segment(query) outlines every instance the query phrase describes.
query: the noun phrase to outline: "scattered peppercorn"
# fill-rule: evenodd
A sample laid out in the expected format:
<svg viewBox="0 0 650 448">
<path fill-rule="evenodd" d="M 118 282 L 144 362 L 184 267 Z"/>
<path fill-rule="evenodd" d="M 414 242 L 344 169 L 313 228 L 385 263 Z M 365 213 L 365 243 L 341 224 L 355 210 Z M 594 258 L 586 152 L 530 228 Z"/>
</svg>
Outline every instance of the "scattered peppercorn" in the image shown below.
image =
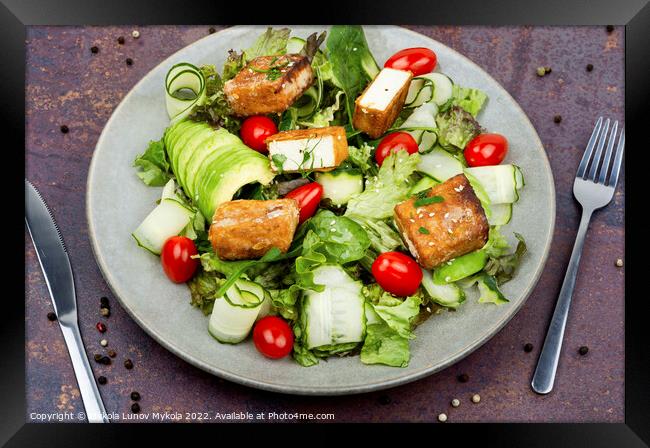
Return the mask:
<svg viewBox="0 0 650 448">
<path fill-rule="evenodd" d="M 127 369 L 132 369 L 133 367 L 133 363 L 131 359 L 126 359 L 124 363 L 124 367 Z"/>
<path fill-rule="evenodd" d="M 137 403 L 133 403 L 131 407 L 132 412 L 135 413 L 139 413 L 140 411 L 140 405 Z"/>
<path fill-rule="evenodd" d="M 391 400 L 389 396 L 385 395 L 381 395 L 379 398 L 379 403 L 382 405 L 387 405 L 391 403 Z"/>
<path fill-rule="evenodd" d="M 557 124 L 559 124 L 562 120 L 562 119 L 561 115 L 555 115 L 553 119 L 553 121 Z"/>
<path fill-rule="evenodd" d="M 99 48 L 96 46 L 94 46 L 90 48 L 91 53 L 96 54 L 99 52 Z"/>
<path fill-rule="evenodd" d="M 455 408 L 460 406 L 460 400 L 455 398 L 451 402 L 452 407 L 454 407 Z"/>
<path fill-rule="evenodd" d="M 114 358 L 116 357 L 117 353 L 113 350 L 108 350 L 108 352 L 107 352 L 109 357 Z"/>
<path fill-rule="evenodd" d="M 118 44 L 123 45 L 125 42 L 125 38 L 123 36 L 119 36 L 117 40 Z"/>
<path fill-rule="evenodd" d="M 594 67 L 593 64 L 587 64 L 586 69 L 589 73 L 590 72 L 592 71 Z"/>
<path fill-rule="evenodd" d="M 140 32 L 137 30 L 133 30 L 132 32 L 132 36 L 135 40 L 136 39 L 140 37 Z"/>
<path fill-rule="evenodd" d="M 589 350 L 590 349 L 586 346 L 581 346 L 579 349 L 579 354 L 583 356 L 587 354 Z"/>
<path fill-rule="evenodd" d="M 110 308 L 110 304 L 108 298 L 104 296 L 103 295 L 100 299 L 100 304 L 102 308 Z"/>
<path fill-rule="evenodd" d="M 613 32 L 614 30 L 614 26 L 612 25 L 607 25 L 606 27 L 606 31 L 609 33 Z"/>
<path fill-rule="evenodd" d="M 447 415 L 444 413 L 442 413 L 438 415 L 438 420 L 443 423 L 447 421 Z"/>
<path fill-rule="evenodd" d="M 615 265 L 618 267 L 622 267 L 623 265 L 623 260 L 619 258 L 618 260 L 617 258 Z"/>
<path fill-rule="evenodd" d="M 61 125 L 60 127 L 60 131 L 65 134 L 67 134 L 69 131 L 69 129 L 67 125 Z"/>
<path fill-rule="evenodd" d="M 106 347 L 108 345 L 108 341 L 106 339 L 102 339 L 100 342 L 100 345 L 104 347 Z"/>
<path fill-rule="evenodd" d="M 98 383 L 102 385 L 106 384 L 107 382 L 107 378 L 104 376 L 99 376 L 97 379 Z"/>
<path fill-rule="evenodd" d="M 214 27 L 210 27 L 208 31 L 209 31 L 209 34 L 212 34 L 216 32 L 216 29 Z"/>
<path fill-rule="evenodd" d="M 550 74 L 552 71 L 551 67 L 545 67 L 545 72 L 546 74 Z"/>
<path fill-rule="evenodd" d="M 109 317 L 110 315 L 110 310 L 111 309 L 102 307 L 101 309 L 100 307 L 100 312 L 103 317 Z"/>
<path fill-rule="evenodd" d="M 479 394 L 474 394 L 471 399 L 473 403 L 477 404 L 478 403 L 480 402 L 481 398 Z"/>
<path fill-rule="evenodd" d="M 139 401 L 141 397 L 139 393 L 136 391 L 134 391 L 130 393 L 131 400 L 135 401 Z"/>
<path fill-rule="evenodd" d="M 57 319 L 57 317 L 55 313 L 53 312 L 49 312 L 47 315 L 48 320 L 52 321 L 56 321 Z"/>
<path fill-rule="evenodd" d="M 99 321 L 96 325 L 97 330 L 101 333 L 103 333 L 107 331 L 106 325 L 100 322 Z"/>
<path fill-rule="evenodd" d="M 94 360 L 97 362 L 101 362 L 101 361 L 103 357 L 103 355 L 99 354 L 94 354 Z"/>
<path fill-rule="evenodd" d="M 457 378 L 459 382 L 464 383 L 468 382 L 469 380 L 469 376 L 466 374 L 459 374 Z"/>
<path fill-rule="evenodd" d="M 131 66 L 133 64 L 133 60 L 131 58 L 127 58 L 126 60 L 126 64 L 129 66 Z"/>
<path fill-rule="evenodd" d="M 533 349 L 533 344 L 529 343 L 526 343 L 524 346 L 524 351 L 527 352 L 527 353 L 532 351 Z"/>
<path fill-rule="evenodd" d="M 111 363 L 111 359 L 107 356 L 103 356 L 101 359 L 101 363 L 105 365 L 110 365 Z"/>
<path fill-rule="evenodd" d="M 541 66 L 536 69 L 537 76 L 541 77 L 545 76 L 546 72 L 546 68 Z"/>
</svg>

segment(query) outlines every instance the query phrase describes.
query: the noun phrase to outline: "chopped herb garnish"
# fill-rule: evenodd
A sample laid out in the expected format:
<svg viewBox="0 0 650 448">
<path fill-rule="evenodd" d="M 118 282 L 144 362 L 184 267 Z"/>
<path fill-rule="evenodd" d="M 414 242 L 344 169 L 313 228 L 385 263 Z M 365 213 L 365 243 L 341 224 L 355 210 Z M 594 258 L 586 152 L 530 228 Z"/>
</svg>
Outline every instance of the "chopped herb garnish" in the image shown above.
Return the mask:
<svg viewBox="0 0 650 448">
<path fill-rule="evenodd" d="M 286 155 L 282 154 L 276 154 L 272 156 L 272 161 L 275 166 L 281 174 L 283 171 L 283 167 L 284 163 L 287 159 Z"/>
<path fill-rule="evenodd" d="M 444 198 L 441 196 L 433 196 L 431 197 L 427 197 L 418 199 L 414 202 L 414 206 L 417 207 L 423 206 L 435 203 L 439 203 L 444 201 Z"/>
<path fill-rule="evenodd" d="M 425 229 L 427 228 L 421 226 L 418 230 L 420 232 L 418 233 L 425 234 L 430 234 L 429 230 Z"/>
</svg>

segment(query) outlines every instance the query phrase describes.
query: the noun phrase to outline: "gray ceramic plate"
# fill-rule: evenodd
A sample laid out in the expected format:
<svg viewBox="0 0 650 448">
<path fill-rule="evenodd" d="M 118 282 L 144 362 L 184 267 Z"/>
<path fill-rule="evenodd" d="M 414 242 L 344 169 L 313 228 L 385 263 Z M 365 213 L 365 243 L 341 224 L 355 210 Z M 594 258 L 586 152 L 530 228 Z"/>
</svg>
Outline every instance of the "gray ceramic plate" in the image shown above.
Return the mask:
<svg viewBox="0 0 650 448">
<path fill-rule="evenodd" d="M 160 195 L 160 189 L 147 187 L 137 178 L 131 165 L 136 155 L 143 151 L 150 139 L 159 139 L 168 123 L 164 99 L 163 80 L 170 66 L 184 60 L 196 64 L 209 63 L 221 68 L 229 49 L 247 48 L 264 28 L 260 27 L 236 27 L 208 36 L 177 52 L 155 68 L 136 85 L 116 109 L 101 134 L 90 167 L 87 190 L 87 212 L 94 253 L 105 278 L 122 305 L 146 332 L 168 349 L 191 364 L 226 379 L 257 388 L 296 394 L 330 395 L 365 392 L 403 384 L 436 372 L 458 361 L 482 345 L 503 327 L 521 307 L 539 278 L 549 251 L 555 218 L 555 193 L 549 163 L 535 130 L 522 110 L 508 93 L 482 69 L 460 54 L 438 42 L 406 29 L 382 26 L 364 28 L 370 47 L 378 62 L 382 63 L 394 52 L 407 47 L 429 47 L 438 54 L 439 69 L 462 85 L 480 88 L 488 94 L 490 100 L 478 119 L 488 130 L 506 135 L 510 143 L 508 161 L 520 165 L 525 176 L 526 185 L 511 222 L 505 230 L 508 235 L 517 230 L 525 235 L 530 250 L 515 279 L 503 286 L 503 291 L 511 302 L 501 306 L 476 303 L 476 297 L 470 297 L 457 312 L 442 314 L 427 321 L 416 330 L 417 338 L 411 342 L 411 361 L 407 368 L 363 365 L 357 357 L 331 359 L 311 368 L 303 368 L 289 358 L 278 361 L 267 360 L 258 353 L 250 341 L 237 345 L 220 345 L 207 332 L 208 319 L 198 310 L 189 305 L 189 291 L 185 285 L 174 285 L 168 281 L 161 269 L 159 259 L 136 245 L 130 234 L 151 210 Z M 305 36 L 324 27 L 293 27 L 293 35 Z"/>
</svg>

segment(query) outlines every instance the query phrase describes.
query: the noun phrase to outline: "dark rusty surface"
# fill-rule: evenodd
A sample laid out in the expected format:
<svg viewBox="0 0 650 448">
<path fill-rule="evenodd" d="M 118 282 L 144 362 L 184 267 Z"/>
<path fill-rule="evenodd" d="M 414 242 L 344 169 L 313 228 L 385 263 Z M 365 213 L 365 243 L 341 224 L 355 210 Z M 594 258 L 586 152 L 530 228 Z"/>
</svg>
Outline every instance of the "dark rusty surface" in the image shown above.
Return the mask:
<svg viewBox="0 0 650 448">
<path fill-rule="evenodd" d="M 27 177 L 37 186 L 52 209 L 70 252 L 77 288 L 81 329 L 89 355 L 104 351 L 98 342 L 105 337 L 118 354 L 109 367 L 92 362 L 96 376 L 105 375 L 109 383 L 99 386 L 108 411 L 130 415 L 130 391 L 140 391 L 143 417 L 152 412 L 180 412 L 184 420 L 197 420 L 184 412 L 274 412 L 335 413 L 335 421 L 435 421 L 438 413 L 447 412 L 450 422 L 472 421 L 623 422 L 624 413 L 624 268 L 615 268 L 615 260 L 624 256 L 624 197 L 622 185 L 608 208 L 595 213 L 588 235 L 554 392 L 544 397 L 534 394 L 529 384 L 567 264 L 579 219 L 579 208 L 571 196 L 573 177 L 596 116 L 600 114 L 623 120 L 624 29 L 618 27 L 609 35 L 603 27 L 542 28 L 516 27 L 413 27 L 456 49 L 484 68 L 514 96 L 535 125 L 551 161 L 557 194 L 557 220 L 550 258 L 540 281 L 527 303 L 503 330 L 477 351 L 452 367 L 420 381 L 385 391 L 346 397 L 300 397 L 263 392 L 223 381 L 187 364 L 157 344 L 132 321 L 110 293 L 92 256 L 84 210 L 87 169 L 99 134 L 116 105 L 140 78 L 167 56 L 207 34 L 208 27 L 161 27 L 140 27 L 141 38 L 134 40 L 128 27 L 83 28 L 47 27 L 29 29 L 27 44 Z M 52 307 L 35 255 L 26 233 L 26 332 L 28 421 L 32 412 L 83 411 L 83 406 L 58 325 L 45 318 Z M 113 309 L 106 320 L 99 315 L 100 296 L 109 296 Z M 535 73 L 537 66 L 551 66 L 552 73 L 540 79 Z M 101 336 L 94 327 L 99 320 L 105 321 L 109 331 Z M 136 367 L 126 371 L 122 361 L 131 357 Z M 476 392 L 482 396 L 480 404 L 472 404 L 469 397 Z M 453 410 L 448 402 L 459 397 L 462 406 Z M 467 384 L 456 380 L 461 372 L 470 375 Z M 582 344 L 591 348 L 585 357 L 577 353 Z M 525 354 L 523 345 L 532 342 L 534 350 Z M 560 125 L 552 121 L 556 114 L 563 116 Z M 59 131 L 63 124 L 71 129 L 66 135 Z M 117 36 L 125 36 L 125 45 L 118 45 Z M 584 69 L 589 62 L 595 67 L 591 73 Z M 90 52 L 92 45 L 99 48 L 97 55 Z M 133 65 L 127 67 L 126 58 L 133 58 Z"/>
</svg>

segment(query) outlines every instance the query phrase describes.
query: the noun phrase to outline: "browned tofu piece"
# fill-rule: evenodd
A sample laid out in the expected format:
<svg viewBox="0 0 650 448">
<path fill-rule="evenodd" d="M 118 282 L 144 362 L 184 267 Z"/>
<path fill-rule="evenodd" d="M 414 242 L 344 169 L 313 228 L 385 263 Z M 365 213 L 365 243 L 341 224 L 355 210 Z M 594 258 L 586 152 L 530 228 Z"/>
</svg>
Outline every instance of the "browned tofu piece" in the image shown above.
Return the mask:
<svg viewBox="0 0 650 448">
<path fill-rule="evenodd" d="M 355 100 L 355 109 L 353 117 L 353 124 L 354 128 L 362 131 L 372 138 L 377 138 L 384 134 L 393 124 L 403 107 L 407 96 L 413 73 L 407 71 L 384 68 L 366 88 L 362 94 Z"/>
<path fill-rule="evenodd" d="M 348 156 L 348 144 L 345 129 L 341 126 L 332 126 L 330 127 L 283 131 L 271 136 L 266 139 L 272 171 L 279 172 L 324 171 L 329 171 L 340 165 Z"/>
<path fill-rule="evenodd" d="M 395 220 L 398 228 L 411 253 L 424 268 L 432 269 L 450 260 L 481 248 L 487 243 L 489 230 L 487 218 L 479 200 L 465 175 L 459 174 L 432 188 L 427 197 L 440 196 L 444 201 L 419 206 L 415 205 L 417 198 L 411 198 L 395 206 Z"/>
<path fill-rule="evenodd" d="M 311 85 L 314 79 L 314 75 L 309 61 L 305 56 L 291 54 L 280 56 L 261 56 L 250 61 L 235 77 L 224 84 L 224 91 L 228 103 L 236 115 L 245 117 L 259 114 L 280 113 L 289 108 Z"/>
<path fill-rule="evenodd" d="M 222 260 L 233 260 L 256 259 L 261 257 L 271 248 L 276 247 L 286 254 L 292 242 L 299 218 L 299 210 L 297 202 L 293 199 L 278 199 L 276 200 L 236 200 L 223 203 L 216 210 L 209 231 L 209 238 L 216 253 Z"/>
</svg>

